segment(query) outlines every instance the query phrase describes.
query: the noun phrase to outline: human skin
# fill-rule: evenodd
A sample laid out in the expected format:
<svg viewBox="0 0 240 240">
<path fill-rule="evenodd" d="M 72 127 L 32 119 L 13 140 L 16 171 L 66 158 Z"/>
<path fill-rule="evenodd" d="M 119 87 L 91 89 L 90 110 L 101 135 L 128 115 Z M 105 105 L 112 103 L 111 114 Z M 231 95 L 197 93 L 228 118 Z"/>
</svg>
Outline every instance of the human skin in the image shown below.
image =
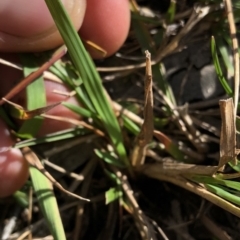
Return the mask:
<svg viewBox="0 0 240 240">
<path fill-rule="evenodd" d="M 55 27 L 46 7 L 43 0 L 37 0 L 33 1 L 25 0 L 0 0 L 0 52 L 33 52 L 42 51 L 56 47 L 62 44 L 63 42 Z M 84 22 L 84 39 L 93 41 L 107 51 L 107 56 L 111 55 L 120 48 L 126 38 L 129 29 L 130 21 L 130 14 L 128 6 L 128 0 L 87 0 L 88 6 Z M 5 197 L 10 195 L 20 188 L 25 182 L 28 177 L 28 166 L 19 149 L 12 148 L 16 140 L 11 135 L 5 123 L 0 118 L 0 133 L 2 136 L 0 140 L 0 197 Z M 0 94 L 2 96 L 14 86 L 18 80 L 22 78 L 22 73 L 0 64 L 0 79 L 1 83 Z M 86 0 L 62 0 L 67 10 L 76 29 L 81 26 L 85 9 Z M 52 90 L 58 88 L 63 92 L 70 91 L 64 85 L 55 83 L 51 81 L 45 81 L 46 92 L 48 104 L 50 104 L 65 100 L 65 97 L 53 93 Z M 52 124 L 45 121 L 44 125 L 40 131 L 42 135 L 71 127 L 73 127 L 68 124 L 53 120 Z M 62 106 L 58 106 L 47 113 L 54 115 L 77 119 L 80 117 Z M 16 102 L 23 104 L 25 98 L 24 93 L 15 97 Z M 77 100 L 71 97 L 68 101 L 77 104 Z M 92 21 L 94 15 L 101 10 L 101 14 Z M 118 31 L 113 31 L 117 24 Z M 93 57 L 99 58 L 99 55 L 95 56 L 91 51 Z M 114 24 L 107 26 L 107 22 Z M 4 55 L 0 53 L 0 57 Z"/>
<path fill-rule="evenodd" d="M 82 25 L 79 31 L 80 36 L 84 39 L 93 42 L 106 51 L 105 57 L 111 56 L 114 53 L 122 46 L 127 36 L 129 31 L 130 21 L 130 13 L 127 0 L 88 0 L 87 3 L 86 14 Z M 98 59 L 103 58 L 103 55 L 97 51 L 94 51 L 94 49 L 87 46 L 87 48 L 93 58 Z M 89 31 L 89 29 L 93 29 L 93 31 Z"/>
<path fill-rule="evenodd" d="M 26 0 L 0 0 L 0 51 L 5 52 L 33 52 L 48 50 L 60 45 L 63 43 L 62 39 L 47 8 L 44 0 L 36 0 L 32 1 Z M 86 0 L 62 0 L 63 3 L 71 19 L 75 29 L 79 29 L 82 23 L 84 17 L 86 6 Z"/>
</svg>

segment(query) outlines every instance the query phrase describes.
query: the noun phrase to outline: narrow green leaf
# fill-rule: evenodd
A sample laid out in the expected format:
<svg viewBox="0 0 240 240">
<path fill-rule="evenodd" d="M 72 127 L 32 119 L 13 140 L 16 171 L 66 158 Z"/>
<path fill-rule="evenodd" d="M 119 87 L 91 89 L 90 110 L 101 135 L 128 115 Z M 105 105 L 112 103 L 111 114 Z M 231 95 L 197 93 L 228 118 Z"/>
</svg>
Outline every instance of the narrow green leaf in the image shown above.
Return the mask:
<svg viewBox="0 0 240 240">
<path fill-rule="evenodd" d="M 31 177 L 33 181 L 33 186 L 38 199 L 39 204 L 46 221 L 47 221 L 47 225 L 52 235 L 55 240 L 64 240 L 66 239 L 65 234 L 62 223 L 56 199 L 52 190 L 52 186 L 48 179 L 40 172 L 36 169 L 32 167 L 30 167 L 30 171 Z"/>
<path fill-rule="evenodd" d="M 218 38 L 217 41 L 217 45 L 220 53 L 222 57 L 222 58 L 227 70 L 233 75 L 234 73 L 234 68 L 229 56 L 229 54 L 227 46 L 222 40 L 223 39 Z"/>
<path fill-rule="evenodd" d="M 175 0 L 171 0 L 170 3 L 170 5 L 167 12 L 166 17 L 167 23 L 172 23 L 174 19 L 176 10 L 176 2 Z"/>
<path fill-rule="evenodd" d="M 222 85 L 224 89 L 229 96 L 233 96 L 233 94 L 232 90 L 224 76 L 220 65 L 217 53 L 215 40 L 214 37 L 212 37 L 211 42 L 211 50 L 214 64 L 216 72 L 220 82 Z"/>
<path fill-rule="evenodd" d="M 240 189 L 240 182 L 233 181 L 231 180 L 222 180 L 224 179 L 215 178 L 207 176 L 193 176 L 192 179 L 193 180 L 201 183 L 217 185 L 219 186 L 219 185 L 234 189 L 239 191 Z"/>
<path fill-rule="evenodd" d="M 123 195 L 122 191 L 118 188 L 120 187 L 114 187 L 116 188 L 111 188 L 107 191 L 105 193 L 105 203 L 108 204 L 122 197 Z"/>
<path fill-rule="evenodd" d="M 60 0 L 45 0 L 52 15 L 59 31 L 67 47 L 72 60 L 78 71 L 81 75 L 83 82 L 84 86 L 95 109 L 98 114 L 102 120 L 102 122 L 110 138 L 117 153 L 126 166 L 129 166 L 129 163 L 127 159 L 126 151 L 124 147 L 120 128 L 111 106 L 106 97 L 99 74 L 96 70 L 92 60 L 89 55 L 86 51 L 64 8 Z"/>
<path fill-rule="evenodd" d="M 20 205 L 24 208 L 28 208 L 29 204 L 28 197 L 26 193 L 20 191 L 16 191 L 13 195 L 13 196 Z"/>
<path fill-rule="evenodd" d="M 137 125 L 131 120 L 125 116 L 123 115 L 122 117 L 124 125 L 126 128 L 127 129 L 133 134 L 135 135 L 139 134 L 140 130 L 140 127 Z"/>
<path fill-rule="evenodd" d="M 38 108 L 40 108 L 46 106 L 45 91 L 45 89 L 43 77 L 39 77 L 39 78 L 27 86 L 29 87 L 26 88 L 27 108 L 28 110 L 32 110 Z M 31 138 L 35 136 L 39 130 L 41 126 L 42 122 L 42 117 L 39 117 L 39 116 L 32 119 L 26 120 L 23 124 L 18 132 L 19 136 L 23 138 Z M 27 76 L 33 72 L 37 70 L 34 59 L 30 54 L 24 54 L 26 55 L 21 55 L 21 60 L 23 64 L 24 77 L 25 76 Z"/>
<path fill-rule="evenodd" d="M 80 102 L 83 105 L 90 111 L 92 112 L 96 112 L 88 96 L 84 90 L 82 84 L 80 87 L 80 83 L 82 83 L 82 79 L 79 77 L 76 79 L 71 78 L 69 75 L 69 71 L 66 70 L 66 65 L 60 61 L 57 61 L 54 65 L 50 67 L 51 72 L 52 72 L 62 80 L 65 84 L 73 89 L 76 93 L 76 97 Z"/>
<path fill-rule="evenodd" d="M 85 108 L 75 105 L 72 104 L 67 102 L 63 102 L 62 105 L 63 105 L 69 109 L 83 117 L 90 118 L 92 118 L 97 119 L 98 117 L 95 113 L 91 112 Z"/>
<path fill-rule="evenodd" d="M 210 191 L 223 198 L 239 206 L 240 206 L 240 197 L 232 194 L 228 192 L 227 192 L 220 187 L 209 184 L 205 184 L 206 188 Z"/>
<path fill-rule="evenodd" d="M 48 143 L 63 140 L 71 138 L 78 136 L 82 136 L 89 132 L 90 131 L 82 128 L 75 128 L 73 129 L 69 129 L 46 135 L 47 136 L 37 138 L 33 138 L 23 141 L 17 143 L 14 147 L 16 148 L 20 148 L 28 146 L 32 146 L 43 143 Z M 18 134 L 17 136 L 19 136 Z"/>
<path fill-rule="evenodd" d="M 123 163 L 121 162 L 115 157 L 108 152 L 104 152 L 97 149 L 94 150 L 96 155 L 100 158 L 102 159 L 107 163 L 115 166 L 120 168 L 124 168 L 125 167 Z"/>
<path fill-rule="evenodd" d="M 111 172 L 105 168 L 104 171 L 107 176 L 117 185 L 121 185 L 121 180 L 120 182 L 119 178 L 115 175 L 116 174 Z"/>
<path fill-rule="evenodd" d="M 48 179 L 41 173 L 35 168 L 30 167 L 30 173 L 35 193 L 38 199 L 38 202 L 41 208 L 41 210 L 48 224 L 47 225 L 51 233 L 56 240 L 64 240 L 66 239 L 58 208 L 57 202 L 52 190 L 52 186 Z M 28 86 L 26 90 L 27 94 L 27 109 L 30 110 L 46 106 L 45 86 L 44 86 L 43 78 L 39 78 Z M 38 131 L 40 126 L 39 122 L 43 121 L 40 117 L 36 117 L 25 121 L 19 132 L 20 135 L 24 134 L 33 137 Z M 24 70 L 24 74 L 27 75 L 36 70 L 34 65 L 32 67 L 32 62 L 28 62 L 31 58 L 24 57 L 22 58 L 25 65 Z"/>
<path fill-rule="evenodd" d="M 228 162 L 228 163 L 236 172 L 240 172 L 240 161 L 238 160 L 236 165 L 231 163 L 232 162 Z"/>
</svg>

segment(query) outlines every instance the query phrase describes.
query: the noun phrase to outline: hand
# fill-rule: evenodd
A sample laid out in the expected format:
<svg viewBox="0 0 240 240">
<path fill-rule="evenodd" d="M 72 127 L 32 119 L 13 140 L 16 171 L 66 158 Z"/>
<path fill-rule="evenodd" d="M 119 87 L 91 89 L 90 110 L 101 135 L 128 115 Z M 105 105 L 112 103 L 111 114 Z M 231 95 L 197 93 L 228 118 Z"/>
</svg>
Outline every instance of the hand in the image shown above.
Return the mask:
<svg viewBox="0 0 240 240">
<path fill-rule="evenodd" d="M 54 48 L 62 44 L 63 42 L 58 32 L 43 0 L 36 0 L 32 1 L 26 0 L 0 0 L 0 52 L 33 52 L 42 51 Z M 80 27 L 79 34 L 83 39 L 92 41 L 107 51 L 107 56 L 110 56 L 118 50 L 124 42 L 127 36 L 130 24 L 130 14 L 128 4 L 128 0 L 87 0 L 87 7 L 86 0 L 63 0 L 63 3 L 77 31 Z M 0 197 L 9 196 L 17 190 L 24 184 L 28 177 L 28 166 L 19 149 L 10 149 L 15 141 L 12 137 L 4 122 L 0 118 L 0 132 L 1 136 L 0 141 Z M 17 79 L 22 78 L 22 73 L 18 71 L 0 64 L 0 73 L 1 82 L 0 95 L 3 96 L 13 86 Z M 69 91 L 66 87 L 61 84 L 54 83 L 46 80 L 45 83 L 48 104 L 63 100 L 62 96 L 52 93 L 52 89 L 60 88 L 61 91 Z M 41 129 L 41 135 L 71 127 L 69 124 L 52 121 L 46 123 Z M 71 118 L 78 119 L 78 116 L 65 108 L 59 106 L 50 111 L 49 114 L 60 116 L 63 115 Z M 3 53 L 0 53 L 0 57 L 16 60 L 16 55 Z M 89 50 L 90 54 L 95 58 L 103 57 L 90 49 Z M 15 98 L 24 99 L 24 92 Z M 76 99 L 72 98 L 68 100 L 77 105 Z"/>
</svg>

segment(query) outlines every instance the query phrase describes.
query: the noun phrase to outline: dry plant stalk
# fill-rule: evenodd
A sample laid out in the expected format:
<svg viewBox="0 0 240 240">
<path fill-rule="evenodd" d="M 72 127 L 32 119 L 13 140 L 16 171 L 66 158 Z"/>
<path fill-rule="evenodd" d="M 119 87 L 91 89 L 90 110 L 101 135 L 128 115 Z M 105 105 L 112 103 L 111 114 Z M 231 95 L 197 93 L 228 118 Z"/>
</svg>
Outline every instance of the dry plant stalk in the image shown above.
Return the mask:
<svg viewBox="0 0 240 240">
<path fill-rule="evenodd" d="M 58 49 L 55 52 L 49 60 L 42 65 L 34 72 L 33 72 L 26 77 L 21 81 L 7 93 L 4 97 L 4 98 L 8 100 L 24 89 L 25 89 L 27 85 L 28 85 L 42 75 L 44 71 L 45 71 L 58 60 L 63 56 L 66 54 L 67 50 L 66 45 L 62 46 Z M 0 100 L 0 105 L 4 104 L 5 100 L 1 99 Z"/>
<path fill-rule="evenodd" d="M 122 188 L 128 200 L 129 204 L 130 205 L 125 205 L 125 209 L 134 217 L 135 223 L 138 229 L 141 236 L 142 240 L 147 240 L 151 239 L 152 240 L 156 240 L 155 232 L 152 227 L 147 217 L 141 209 L 133 193 L 133 191 L 129 183 L 126 175 L 124 175 L 119 171 L 115 171 L 116 175 L 121 182 Z"/>
<path fill-rule="evenodd" d="M 57 116 L 45 114 L 40 115 L 45 118 L 52 119 L 64 122 L 70 123 L 77 126 L 83 127 L 87 129 L 92 131 L 99 136 L 104 137 L 105 137 L 105 133 L 89 124 L 84 121 L 80 120 L 71 119 L 71 118 Z"/>
<path fill-rule="evenodd" d="M 78 195 L 71 192 L 70 192 L 64 188 L 63 188 L 61 184 L 56 181 L 51 175 L 51 174 L 47 172 L 34 152 L 28 147 L 25 147 L 21 149 L 22 152 L 24 157 L 29 164 L 33 167 L 34 167 L 40 171 L 51 183 L 63 192 L 70 196 L 74 197 L 81 200 L 88 201 L 90 200 L 88 199 L 84 198 Z"/>
<path fill-rule="evenodd" d="M 234 108 L 235 118 L 237 114 L 237 110 L 239 95 L 239 71 L 240 73 L 239 66 L 239 57 L 237 33 L 234 19 L 232 3 L 231 0 L 224 0 L 225 4 L 225 8 L 227 15 L 229 26 L 230 32 L 230 36 L 232 41 L 232 45 L 234 64 L 234 104 L 235 110 Z"/>
<path fill-rule="evenodd" d="M 21 106 L 8 100 L 4 98 L 1 99 L 6 102 L 11 107 L 10 112 L 11 114 L 12 112 L 12 116 L 18 119 L 24 120 L 31 119 L 36 116 L 41 115 L 49 111 L 55 107 L 63 103 L 61 102 L 59 102 L 45 106 L 46 107 L 37 108 L 33 110 L 29 110 L 31 111 L 25 109 Z M 13 114 L 15 113 L 16 115 Z"/>
<path fill-rule="evenodd" d="M 144 110 L 144 121 L 142 125 L 141 130 L 138 136 L 137 137 L 133 150 L 131 158 L 131 162 L 133 166 L 138 166 L 144 163 L 145 155 L 147 144 L 149 144 L 152 139 L 153 135 L 154 126 L 153 125 L 153 102 L 152 81 L 152 76 L 151 61 L 151 57 L 150 53 L 147 51 L 145 52 L 146 56 L 146 64 L 145 85 L 145 89 Z"/>
<path fill-rule="evenodd" d="M 147 172 L 157 173 L 160 175 L 166 175 L 174 177 L 175 177 L 179 175 L 185 176 L 183 175 L 203 175 L 212 176 L 217 170 L 217 166 L 205 166 L 193 164 L 188 164 L 175 161 L 170 162 L 166 161 L 168 162 L 146 164 L 137 169 L 137 171 L 141 172 L 145 172 L 147 168 Z"/>
<path fill-rule="evenodd" d="M 235 165 L 237 160 L 236 157 L 236 133 L 235 120 L 234 107 L 233 100 L 234 99 L 230 98 L 228 99 L 219 101 L 221 115 L 222 121 L 221 131 L 220 142 L 220 158 L 218 168 L 223 171 L 223 168 L 226 163 L 231 162 Z"/>
<path fill-rule="evenodd" d="M 152 178 L 157 179 L 161 181 L 166 181 L 176 185 L 196 194 L 200 196 L 218 206 L 233 214 L 238 217 L 240 217 L 240 208 L 237 206 L 229 202 L 221 197 L 216 195 L 217 194 L 212 193 L 201 186 L 190 181 L 179 175 L 176 175 L 174 178 L 172 175 L 162 174 L 162 172 L 160 172 L 155 168 L 153 172 L 150 168 L 142 168 L 141 174 L 142 173 Z"/>
</svg>

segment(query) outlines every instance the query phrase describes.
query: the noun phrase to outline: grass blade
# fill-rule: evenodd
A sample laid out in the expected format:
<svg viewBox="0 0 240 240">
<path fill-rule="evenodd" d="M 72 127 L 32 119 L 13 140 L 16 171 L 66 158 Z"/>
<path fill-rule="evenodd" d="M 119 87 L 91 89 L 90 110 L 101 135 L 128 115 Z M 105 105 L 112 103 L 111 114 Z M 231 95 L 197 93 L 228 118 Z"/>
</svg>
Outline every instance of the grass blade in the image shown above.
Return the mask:
<svg viewBox="0 0 240 240">
<path fill-rule="evenodd" d="M 48 224 L 47 225 L 51 233 L 56 240 L 64 240 L 66 239 L 60 215 L 56 199 L 53 193 L 52 186 L 48 179 L 41 173 L 36 168 L 30 167 L 30 173 L 32 181 L 33 186 L 38 199 L 39 204 L 41 208 L 43 214 Z M 30 84 L 26 89 L 27 93 L 27 109 L 31 110 L 37 108 L 42 107 L 46 105 L 45 87 L 42 76 L 40 78 Z M 38 131 L 41 124 L 42 118 L 37 117 L 25 121 L 22 127 L 19 132 L 20 136 L 22 133 L 28 137 L 33 137 Z M 24 64 L 29 67 L 24 67 L 24 74 L 27 75 L 31 72 L 35 71 L 36 69 L 29 61 L 30 58 L 24 57 L 23 60 Z"/>
<path fill-rule="evenodd" d="M 89 55 L 86 51 L 64 8 L 60 0 L 45 0 L 48 7 L 54 19 L 59 31 L 62 36 L 67 47 L 73 63 L 81 75 L 83 82 L 85 88 L 97 112 L 100 117 L 105 128 L 108 133 L 111 140 L 116 151 L 120 158 L 128 167 L 129 163 L 126 155 L 126 151 L 124 146 L 120 128 L 111 106 L 104 92 L 100 77 L 96 70 L 92 60 Z"/>
<path fill-rule="evenodd" d="M 233 92 L 227 81 L 224 76 L 220 65 L 217 53 L 216 47 L 216 43 L 214 37 L 212 37 L 211 42 L 211 50 L 214 64 L 216 72 L 220 82 L 222 85 L 225 91 L 229 96 L 233 96 Z"/>
<path fill-rule="evenodd" d="M 31 167 L 30 166 L 30 171 L 31 177 L 33 181 L 33 186 L 35 190 L 38 200 L 40 206 L 48 227 L 55 240 L 64 240 L 66 239 L 61 219 L 56 199 L 52 190 L 52 186 L 49 180 L 40 172 L 35 168 Z"/>
</svg>

